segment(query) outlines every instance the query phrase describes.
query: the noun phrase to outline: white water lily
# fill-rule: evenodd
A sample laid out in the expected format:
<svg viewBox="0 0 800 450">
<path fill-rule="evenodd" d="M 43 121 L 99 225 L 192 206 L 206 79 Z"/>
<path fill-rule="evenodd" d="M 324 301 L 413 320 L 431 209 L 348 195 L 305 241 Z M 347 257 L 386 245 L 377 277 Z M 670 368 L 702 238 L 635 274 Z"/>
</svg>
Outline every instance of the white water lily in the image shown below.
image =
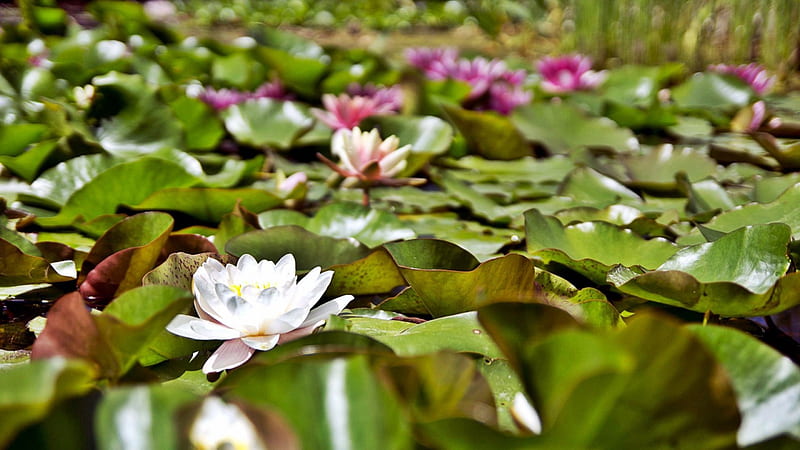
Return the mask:
<svg viewBox="0 0 800 450">
<path fill-rule="evenodd" d="M 210 257 L 194 274 L 192 286 L 195 297 L 195 308 L 199 317 L 178 314 L 167 326 L 167 330 L 177 335 L 198 340 L 226 340 L 203 366 L 203 373 L 217 372 L 239 366 L 248 360 L 256 350 L 266 351 L 278 344 L 309 334 L 331 315 L 339 314 L 352 299 L 352 295 L 344 295 L 311 309 L 324 293 L 331 281 L 333 275 L 332 271 L 321 272 L 320 267 L 315 267 L 298 283 L 295 271 L 295 260 L 292 254 L 285 255 L 276 263 L 266 260 L 258 262 L 250 255 L 246 254 L 241 257 L 236 265 L 224 265 Z"/>
<path fill-rule="evenodd" d="M 205 399 L 198 414 L 191 427 L 189 438 L 193 448 L 198 450 L 235 449 L 246 449 L 259 450 L 265 448 L 259 437 L 254 425 L 238 406 L 226 403 L 218 397 L 210 396 Z"/>
</svg>

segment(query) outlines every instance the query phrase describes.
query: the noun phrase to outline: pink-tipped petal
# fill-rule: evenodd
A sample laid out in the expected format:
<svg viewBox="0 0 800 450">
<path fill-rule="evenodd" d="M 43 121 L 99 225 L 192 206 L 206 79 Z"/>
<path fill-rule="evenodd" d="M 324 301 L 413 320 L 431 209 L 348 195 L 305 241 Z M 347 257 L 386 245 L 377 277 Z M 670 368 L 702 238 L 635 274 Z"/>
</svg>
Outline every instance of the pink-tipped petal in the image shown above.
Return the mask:
<svg viewBox="0 0 800 450">
<path fill-rule="evenodd" d="M 241 339 L 233 339 L 225 342 L 216 350 L 206 362 L 202 369 L 203 373 L 207 374 L 237 367 L 248 361 L 255 351 L 254 349 L 243 343 Z"/>
</svg>

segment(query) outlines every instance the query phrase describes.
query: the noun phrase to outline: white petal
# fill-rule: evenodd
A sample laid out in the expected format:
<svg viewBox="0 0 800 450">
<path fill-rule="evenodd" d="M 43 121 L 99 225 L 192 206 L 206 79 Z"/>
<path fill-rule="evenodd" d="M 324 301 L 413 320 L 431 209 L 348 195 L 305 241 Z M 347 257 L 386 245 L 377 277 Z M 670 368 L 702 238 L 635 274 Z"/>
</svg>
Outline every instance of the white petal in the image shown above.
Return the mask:
<svg viewBox="0 0 800 450">
<path fill-rule="evenodd" d="M 262 336 L 252 336 L 244 337 L 241 339 L 243 343 L 252 348 L 256 350 L 265 351 L 272 349 L 278 342 L 280 337 L 279 335 L 266 335 Z"/>
<path fill-rule="evenodd" d="M 245 363 L 251 357 L 255 350 L 243 343 L 241 339 L 233 339 L 225 342 L 218 348 L 206 362 L 202 369 L 205 374 L 216 372 L 237 367 Z"/>
<path fill-rule="evenodd" d="M 308 309 L 304 308 L 298 308 L 291 310 L 278 317 L 268 321 L 267 325 L 261 330 L 264 334 L 275 335 L 289 332 L 301 326 L 305 319 L 309 313 Z"/>
<path fill-rule="evenodd" d="M 242 276 L 245 280 L 249 280 L 256 279 L 259 274 L 258 268 L 258 263 L 252 255 L 248 254 L 243 254 L 237 262 L 237 266 Z"/>
<path fill-rule="evenodd" d="M 540 434 L 542 428 L 541 421 L 537 412 L 530 403 L 524 394 L 518 392 L 515 396 L 511 408 L 511 414 L 517 421 L 531 432 L 535 434 Z"/>
<path fill-rule="evenodd" d="M 294 300 L 294 307 L 301 307 L 309 309 L 318 301 L 327 289 L 332 279 L 334 271 L 327 271 L 315 277 L 308 277 L 314 273 L 312 271 L 297 284 L 297 296 Z"/>
<path fill-rule="evenodd" d="M 223 325 L 186 315 L 180 314 L 175 317 L 166 327 L 168 331 L 174 334 L 185 337 L 198 340 L 226 340 L 240 337 L 240 332 Z"/>
<path fill-rule="evenodd" d="M 203 313 L 212 317 L 219 322 L 225 322 L 228 317 L 223 304 L 219 301 L 216 293 L 213 282 L 206 279 L 195 277 L 193 284 L 193 292 L 195 296 L 195 304 L 199 315 L 202 310 Z"/>
<path fill-rule="evenodd" d="M 331 315 L 337 315 L 355 298 L 351 295 L 344 295 L 325 303 L 310 311 L 306 319 L 298 328 L 306 327 L 326 319 Z"/>
<path fill-rule="evenodd" d="M 277 262 L 275 267 L 276 277 L 276 284 L 283 284 L 284 281 L 288 279 L 294 279 L 296 271 L 295 269 L 296 265 L 294 256 L 290 253 L 285 255 Z"/>
</svg>

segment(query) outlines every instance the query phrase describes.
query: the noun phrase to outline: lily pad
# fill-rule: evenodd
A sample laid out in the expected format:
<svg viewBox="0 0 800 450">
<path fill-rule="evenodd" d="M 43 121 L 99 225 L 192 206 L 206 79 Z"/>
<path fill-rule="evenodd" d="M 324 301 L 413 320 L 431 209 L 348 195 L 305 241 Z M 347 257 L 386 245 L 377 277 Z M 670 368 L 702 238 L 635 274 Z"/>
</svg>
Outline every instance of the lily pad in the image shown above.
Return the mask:
<svg viewBox="0 0 800 450">
<path fill-rule="evenodd" d="M 58 215 L 54 217 L 39 218 L 37 222 L 46 227 L 68 225 L 78 219 L 88 220 L 96 218 L 102 215 L 115 213 L 118 205 L 136 205 L 158 190 L 174 187 L 187 187 L 197 183 L 197 179 L 188 173 L 178 164 L 160 159 L 145 157 L 130 162 L 117 165 L 101 173 L 72 194 Z"/>
<path fill-rule="evenodd" d="M 445 111 L 456 127 L 465 137 L 469 145 L 477 154 L 488 159 L 507 160 L 517 159 L 522 157 L 531 155 L 531 148 L 524 138 L 507 117 L 491 112 L 483 112 L 469 111 L 453 106 L 444 106 Z"/>
<path fill-rule="evenodd" d="M 614 265 L 632 266 L 636 265 L 645 267 L 656 268 L 678 251 L 678 247 L 668 241 L 658 238 L 646 240 L 628 230 L 621 229 L 607 222 L 585 222 L 573 225 L 565 226 L 556 218 L 543 215 L 536 209 L 525 212 L 527 251 L 546 265 L 557 263 L 577 272 L 597 283 L 604 284 L 608 273 Z"/>
<path fill-rule="evenodd" d="M 632 321 L 630 326 L 618 332 L 602 333 L 587 332 L 579 328 L 566 317 L 543 305 L 497 304 L 479 311 L 479 319 L 519 371 L 542 422 L 542 435 L 554 448 L 625 447 L 648 448 L 670 441 L 682 447 L 726 448 L 734 445 L 739 416 L 732 389 L 719 374 L 719 368 L 712 354 L 704 350 L 694 334 L 667 320 L 648 316 Z M 637 432 L 642 427 L 647 427 L 648 433 Z"/>
<path fill-rule="evenodd" d="M 622 292 L 652 301 L 673 305 L 700 312 L 710 311 L 716 314 L 727 316 L 758 316 L 774 314 L 799 304 L 800 298 L 795 288 L 800 282 L 798 272 L 784 275 L 789 266 L 787 251 L 790 235 L 788 227 L 784 223 L 743 227 L 712 242 L 687 247 L 678 252 L 655 271 L 647 271 L 617 267 L 609 273 L 608 280 Z"/>
<path fill-rule="evenodd" d="M 414 237 L 414 232 L 406 226 L 392 214 L 353 203 L 332 203 L 318 210 L 316 214 L 310 218 L 291 210 L 279 210 L 269 211 L 259 214 L 259 223 L 263 229 L 278 225 L 298 225 L 316 234 L 336 238 L 354 238 L 371 248 L 386 242 Z"/>
<path fill-rule="evenodd" d="M 744 447 L 764 441 L 786 433 L 791 435 L 796 439 L 800 439 L 800 413 L 792 405 L 800 403 L 800 369 L 790 360 L 756 339 L 742 332 L 727 327 L 690 325 L 688 329 L 695 333 L 723 366 L 737 395 L 737 400 L 742 417 L 742 423 L 737 434 L 737 442 L 739 446 Z"/>
<path fill-rule="evenodd" d="M 295 141 L 313 126 L 314 120 L 309 111 L 308 107 L 299 103 L 262 98 L 234 105 L 227 109 L 223 115 L 226 129 L 240 142 L 257 147 L 272 147 L 284 150 L 288 150 Z"/>
<path fill-rule="evenodd" d="M 526 139 L 543 144 L 551 153 L 560 154 L 567 154 L 572 151 L 587 147 L 597 147 L 621 150 L 629 150 L 638 148 L 638 141 L 630 130 L 618 127 L 613 121 L 603 118 L 589 118 L 573 106 L 542 103 L 537 103 L 517 108 L 511 115 L 511 119 Z"/>
<path fill-rule="evenodd" d="M 46 416 L 49 410 L 61 400 L 85 393 L 92 387 L 91 380 L 94 374 L 90 366 L 80 361 L 57 358 L 51 358 L 14 366 L 0 371 L 0 380 L 6 388 L 0 402 L 0 411 L 4 413 L 5 418 L 0 424 L 0 445 L 6 446 L 22 428 Z"/>
<path fill-rule="evenodd" d="M 298 271 L 309 270 L 319 265 L 324 269 L 337 264 L 347 264 L 365 257 L 369 254 L 369 249 L 365 246 L 352 238 L 340 239 L 325 236 L 321 236 L 294 225 L 273 227 L 269 229 L 251 231 L 240 235 L 229 240 L 226 245 L 226 251 L 236 256 L 250 254 L 258 260 L 265 259 L 277 261 L 288 252 L 294 254 Z"/>
</svg>

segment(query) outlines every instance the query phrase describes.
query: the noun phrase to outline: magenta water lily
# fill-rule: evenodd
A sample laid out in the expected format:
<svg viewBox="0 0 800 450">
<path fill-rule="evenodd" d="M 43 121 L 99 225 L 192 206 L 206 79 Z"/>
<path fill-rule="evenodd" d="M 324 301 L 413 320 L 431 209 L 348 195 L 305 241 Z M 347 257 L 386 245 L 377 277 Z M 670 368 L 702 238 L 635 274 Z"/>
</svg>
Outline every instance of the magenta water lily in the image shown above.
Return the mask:
<svg viewBox="0 0 800 450">
<path fill-rule="evenodd" d="M 775 77 L 769 75 L 768 71 L 763 67 L 754 63 L 744 65 L 734 65 L 720 64 L 709 66 L 710 70 L 719 73 L 732 75 L 737 77 L 748 84 L 758 95 L 762 95 L 770 91 L 775 82 Z"/>
<path fill-rule="evenodd" d="M 592 62 L 590 58 L 582 55 L 569 55 L 557 57 L 545 57 L 538 62 L 537 67 L 542 77 L 541 86 L 544 91 L 551 93 L 564 93 L 582 90 L 590 90 L 595 88 L 603 82 L 607 75 L 604 71 L 596 72 L 592 70 Z"/>
</svg>

